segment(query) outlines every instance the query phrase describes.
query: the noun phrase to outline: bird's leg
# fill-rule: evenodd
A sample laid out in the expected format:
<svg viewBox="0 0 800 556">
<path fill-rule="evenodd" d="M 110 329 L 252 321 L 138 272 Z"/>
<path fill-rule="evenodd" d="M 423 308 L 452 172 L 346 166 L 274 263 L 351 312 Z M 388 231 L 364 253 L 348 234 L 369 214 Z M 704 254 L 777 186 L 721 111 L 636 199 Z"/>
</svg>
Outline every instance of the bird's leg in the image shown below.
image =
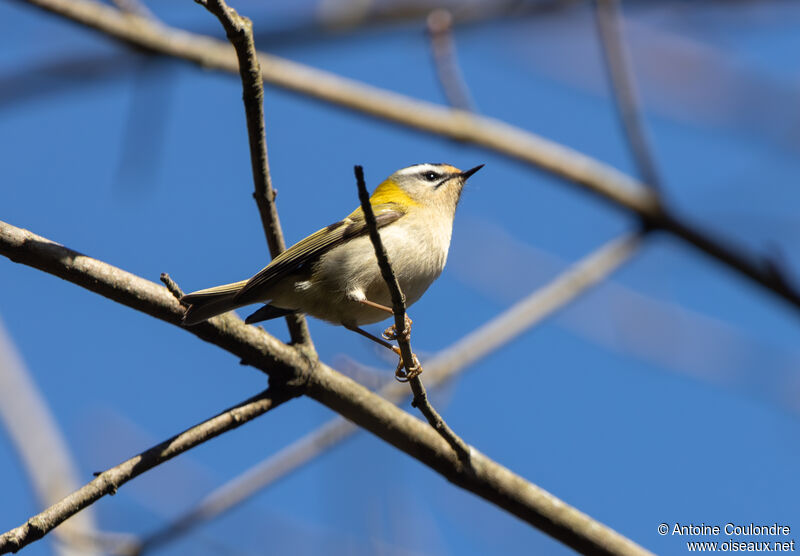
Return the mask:
<svg viewBox="0 0 800 556">
<path fill-rule="evenodd" d="M 365 299 L 359 299 L 358 302 L 371 307 L 384 311 L 390 314 L 393 314 L 393 308 Z"/>
<path fill-rule="evenodd" d="M 395 378 L 401 382 L 406 382 L 419 375 L 422 371 L 422 367 L 416 355 L 412 353 L 413 362 L 411 366 L 412 372 L 407 372 L 403 370 L 404 364 L 404 360 L 400 348 L 378 337 L 373 335 L 359 327 L 343 324 L 346 328 L 363 336 L 391 350 L 400 357 L 395 374 Z"/>
<path fill-rule="evenodd" d="M 370 301 L 366 299 L 363 299 L 358 301 L 365 305 L 388 312 L 390 314 L 394 314 L 393 309 L 389 307 Z M 398 336 L 396 325 L 391 325 L 382 334 L 383 338 L 387 340 L 396 340 Z M 410 336 L 411 326 L 413 322 L 411 318 L 406 314 L 405 317 L 405 334 L 404 334 L 406 341 L 410 341 Z"/>
<path fill-rule="evenodd" d="M 363 336 L 391 350 L 396 354 L 400 355 L 400 349 L 386 341 L 358 327 L 344 324 L 345 328 L 346 328 Z"/>
</svg>

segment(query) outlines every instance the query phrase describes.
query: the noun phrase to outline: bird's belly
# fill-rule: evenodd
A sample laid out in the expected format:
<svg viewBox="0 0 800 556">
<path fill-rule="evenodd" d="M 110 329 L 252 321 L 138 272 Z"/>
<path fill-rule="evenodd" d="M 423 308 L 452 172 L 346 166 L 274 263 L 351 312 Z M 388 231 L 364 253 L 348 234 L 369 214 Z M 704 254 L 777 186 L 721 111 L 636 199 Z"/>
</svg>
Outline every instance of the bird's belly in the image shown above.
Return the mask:
<svg viewBox="0 0 800 556">
<path fill-rule="evenodd" d="M 293 286 L 275 294 L 272 304 L 279 307 L 298 310 L 317 318 L 337 324 L 357 326 L 379 322 L 392 316 L 388 312 L 360 303 L 358 299 L 365 299 L 388 307 L 392 305 L 390 293 L 382 276 L 369 237 L 362 236 L 329 251 L 315 264 L 310 279 L 294 283 Z M 407 308 L 416 302 L 441 273 L 446 260 L 448 243 L 444 249 L 423 248 L 415 244 L 409 244 L 408 235 L 404 230 L 393 231 L 391 226 L 381 230 L 382 238 L 401 288 L 405 295 Z"/>
</svg>

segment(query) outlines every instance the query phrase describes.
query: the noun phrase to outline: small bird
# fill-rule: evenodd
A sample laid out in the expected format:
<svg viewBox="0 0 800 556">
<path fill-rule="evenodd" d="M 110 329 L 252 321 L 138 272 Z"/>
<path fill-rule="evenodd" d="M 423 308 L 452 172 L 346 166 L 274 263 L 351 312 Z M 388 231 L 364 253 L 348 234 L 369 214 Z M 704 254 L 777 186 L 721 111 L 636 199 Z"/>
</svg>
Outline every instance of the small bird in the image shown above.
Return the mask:
<svg viewBox="0 0 800 556">
<path fill-rule="evenodd" d="M 360 206 L 344 219 L 314 233 L 275 257 L 267 266 L 250 279 L 197 291 L 183 296 L 180 301 L 189 307 L 183 317 L 183 325 L 193 325 L 225 312 L 254 303 L 268 303 L 248 317 L 245 322 L 250 324 L 299 312 L 348 328 L 386 345 L 358 327 L 386 319 L 392 314 L 390 293 L 380 271 L 363 212 Z M 418 164 L 397 171 L 379 185 L 370 198 L 380 234 L 408 306 L 417 301 L 443 270 L 447 259 L 456 207 L 466 180 L 484 165 L 463 172 L 448 164 Z"/>
</svg>

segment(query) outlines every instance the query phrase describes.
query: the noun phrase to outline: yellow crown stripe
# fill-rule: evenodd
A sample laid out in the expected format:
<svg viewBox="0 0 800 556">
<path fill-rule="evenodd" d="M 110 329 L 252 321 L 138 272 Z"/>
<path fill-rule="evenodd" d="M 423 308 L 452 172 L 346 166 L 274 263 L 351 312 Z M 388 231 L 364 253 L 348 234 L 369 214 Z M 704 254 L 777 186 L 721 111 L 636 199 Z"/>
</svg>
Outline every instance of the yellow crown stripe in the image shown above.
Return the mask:
<svg viewBox="0 0 800 556">
<path fill-rule="evenodd" d="M 403 206 L 416 205 L 420 205 L 413 199 L 401 188 L 393 180 L 387 179 L 378 186 L 372 195 L 370 199 L 372 206 L 376 205 L 394 203 Z"/>
</svg>

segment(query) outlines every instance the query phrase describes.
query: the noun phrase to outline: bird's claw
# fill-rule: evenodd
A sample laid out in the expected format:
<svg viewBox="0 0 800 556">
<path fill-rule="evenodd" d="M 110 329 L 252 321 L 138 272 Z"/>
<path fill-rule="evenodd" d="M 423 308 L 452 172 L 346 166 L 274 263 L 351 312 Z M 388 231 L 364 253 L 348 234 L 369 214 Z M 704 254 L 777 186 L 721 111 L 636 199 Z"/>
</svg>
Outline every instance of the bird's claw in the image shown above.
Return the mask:
<svg viewBox="0 0 800 556">
<path fill-rule="evenodd" d="M 382 335 L 383 338 L 390 341 L 397 340 L 399 334 L 398 333 L 395 325 L 393 324 L 384 331 Z M 413 323 L 412 319 L 406 314 L 405 317 L 404 333 L 403 335 L 406 341 L 410 341 L 411 326 Z"/>
<path fill-rule="evenodd" d="M 395 377 L 398 382 L 407 382 L 420 375 L 424 371 L 416 355 L 412 353 L 413 363 L 408 370 L 404 369 L 405 366 L 403 358 L 399 351 L 398 347 L 396 352 L 401 356 L 395 372 Z"/>
</svg>

